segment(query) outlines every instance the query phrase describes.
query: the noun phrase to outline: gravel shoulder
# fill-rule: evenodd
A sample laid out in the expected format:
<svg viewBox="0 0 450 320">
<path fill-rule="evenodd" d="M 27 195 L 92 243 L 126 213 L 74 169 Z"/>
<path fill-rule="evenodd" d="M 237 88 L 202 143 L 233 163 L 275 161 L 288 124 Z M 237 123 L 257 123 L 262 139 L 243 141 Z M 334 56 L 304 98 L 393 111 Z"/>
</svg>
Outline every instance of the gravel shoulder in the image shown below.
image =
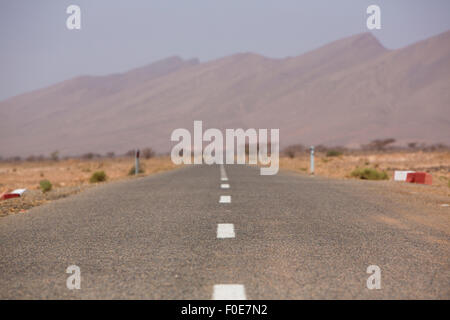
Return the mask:
<svg viewBox="0 0 450 320">
<path fill-rule="evenodd" d="M 0 201 L 0 218 L 11 214 L 26 213 L 30 209 L 34 207 L 39 206 L 52 201 L 67 197 L 71 195 L 76 194 L 94 186 L 92 185 L 81 185 L 79 186 L 75 186 L 63 187 L 55 189 L 45 193 L 39 190 L 28 190 L 21 196 L 23 197 L 9 199 Z"/>
</svg>

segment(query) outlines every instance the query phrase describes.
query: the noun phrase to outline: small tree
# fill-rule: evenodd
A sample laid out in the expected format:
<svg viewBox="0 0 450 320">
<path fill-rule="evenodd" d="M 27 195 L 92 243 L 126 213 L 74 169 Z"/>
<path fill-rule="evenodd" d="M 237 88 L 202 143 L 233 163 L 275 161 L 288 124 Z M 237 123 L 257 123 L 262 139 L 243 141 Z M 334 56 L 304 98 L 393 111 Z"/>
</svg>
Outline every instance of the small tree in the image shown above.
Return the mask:
<svg viewBox="0 0 450 320">
<path fill-rule="evenodd" d="M 93 154 L 95 153 L 90 152 L 88 153 L 86 153 L 81 156 L 82 159 L 88 160 L 93 159 L 95 155 Z"/>
<path fill-rule="evenodd" d="M 125 153 L 125 156 L 128 157 L 134 157 L 136 152 L 134 149 L 132 150 L 130 150 Z"/>
<path fill-rule="evenodd" d="M 57 151 L 55 151 L 50 154 L 50 159 L 53 161 L 58 161 L 59 159 L 59 152 Z"/>
<path fill-rule="evenodd" d="M 291 145 L 287 147 L 283 150 L 287 157 L 288 156 L 289 158 L 293 158 L 299 153 L 304 152 L 305 148 L 304 146 L 300 144 L 295 144 L 297 145 Z"/>
<path fill-rule="evenodd" d="M 31 155 L 27 157 L 26 160 L 26 161 L 31 162 L 37 161 L 37 157 L 33 155 Z"/>
<path fill-rule="evenodd" d="M 149 159 L 155 156 L 155 152 L 152 148 L 148 147 L 149 148 L 144 148 L 141 152 L 141 153 L 143 157 L 143 158 L 148 159 Z"/>
<path fill-rule="evenodd" d="M 315 147 L 315 151 L 318 152 L 326 152 L 328 151 L 328 147 L 322 144 L 317 145 Z"/>
<path fill-rule="evenodd" d="M 387 149 L 389 145 L 390 145 L 397 141 L 396 140 L 392 138 L 387 138 L 389 139 L 377 139 L 372 141 L 368 144 L 366 145 L 362 145 L 363 149 L 369 150 L 373 150 L 382 151 Z"/>
</svg>

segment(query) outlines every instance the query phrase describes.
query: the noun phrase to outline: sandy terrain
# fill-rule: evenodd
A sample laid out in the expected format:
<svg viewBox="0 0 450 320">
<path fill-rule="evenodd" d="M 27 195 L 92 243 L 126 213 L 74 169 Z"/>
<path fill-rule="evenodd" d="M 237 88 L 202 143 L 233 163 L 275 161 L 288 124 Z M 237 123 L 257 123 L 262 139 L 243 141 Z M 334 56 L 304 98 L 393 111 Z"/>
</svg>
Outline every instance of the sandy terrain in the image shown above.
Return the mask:
<svg viewBox="0 0 450 320">
<path fill-rule="evenodd" d="M 433 178 L 433 186 L 421 186 L 397 182 L 389 184 L 393 188 L 401 190 L 409 189 L 413 192 L 433 194 L 449 197 L 450 193 L 449 180 L 450 182 L 450 152 L 407 152 L 385 153 L 369 153 L 365 154 L 361 153 L 347 154 L 335 157 L 328 157 L 322 153 L 316 153 L 315 158 L 315 173 L 317 175 L 341 179 L 353 179 L 350 174 L 356 167 L 363 168 L 367 167 L 385 171 L 388 173 L 390 180 L 393 180 L 394 170 L 405 170 L 424 171 L 430 173 Z M 309 174 L 309 167 L 310 159 L 308 154 L 304 153 L 293 158 L 283 157 L 279 160 L 281 168 Z"/>
<path fill-rule="evenodd" d="M 113 159 L 104 159 L 86 160 L 74 159 L 58 161 L 30 162 L 4 163 L 0 163 L 0 191 L 3 192 L 7 189 L 23 188 L 32 189 L 39 189 L 39 180 L 48 179 L 55 187 L 76 186 L 89 183 L 90 176 L 96 171 L 105 171 L 109 181 L 119 180 L 128 177 L 128 172 L 134 165 L 134 158 L 115 158 Z M 141 164 L 145 169 L 144 175 L 167 170 L 174 168 L 175 166 L 168 157 L 157 157 L 145 160 L 141 159 Z"/>
<path fill-rule="evenodd" d="M 391 192 L 407 200 L 415 201 L 434 206 L 450 203 L 450 152 L 408 152 L 386 153 L 351 153 L 329 158 L 323 153 L 316 153 L 315 160 L 315 174 L 324 177 L 342 179 L 355 179 L 349 174 L 357 167 L 364 168 L 368 167 L 386 171 L 390 177 L 388 181 L 366 182 L 374 184 L 374 192 Z M 134 164 L 134 158 L 116 158 L 112 159 L 104 159 L 86 160 L 74 159 L 58 161 L 26 162 L 0 162 L 0 194 L 18 188 L 27 188 L 28 190 L 22 198 L 0 201 L 0 215 L 23 212 L 34 206 L 79 192 L 94 185 L 89 183 L 89 179 L 95 171 L 105 171 L 109 181 L 134 178 L 127 174 Z M 433 177 L 433 185 L 429 186 L 392 181 L 394 170 L 412 170 L 429 172 Z M 301 153 L 294 158 L 280 157 L 280 168 L 305 174 L 309 174 L 309 157 L 308 153 Z M 169 157 L 158 157 L 146 160 L 141 160 L 141 166 L 145 168 L 145 172 L 142 176 L 172 169 L 176 167 L 171 161 Z M 51 192 L 43 193 L 39 187 L 39 182 L 47 178 L 53 185 Z"/>
<path fill-rule="evenodd" d="M 56 161 L 26 162 L 4 162 L 0 163 L 0 194 L 18 188 L 26 188 L 28 191 L 24 194 L 22 198 L 11 199 L 0 201 L 0 216 L 8 214 L 22 212 L 34 206 L 79 192 L 94 185 L 89 182 L 91 175 L 97 171 L 104 171 L 107 176 L 107 181 L 115 181 L 123 179 L 130 179 L 135 177 L 127 175 L 129 171 L 134 165 L 134 158 L 115 158 L 113 159 L 103 159 L 85 160 L 75 159 Z M 176 167 L 172 162 L 169 157 L 157 157 L 149 159 L 141 159 L 141 165 L 146 171 L 139 176 L 143 176 L 173 169 Z M 49 180 L 52 184 L 52 190 L 44 194 L 40 189 L 39 182 L 45 179 Z"/>
</svg>

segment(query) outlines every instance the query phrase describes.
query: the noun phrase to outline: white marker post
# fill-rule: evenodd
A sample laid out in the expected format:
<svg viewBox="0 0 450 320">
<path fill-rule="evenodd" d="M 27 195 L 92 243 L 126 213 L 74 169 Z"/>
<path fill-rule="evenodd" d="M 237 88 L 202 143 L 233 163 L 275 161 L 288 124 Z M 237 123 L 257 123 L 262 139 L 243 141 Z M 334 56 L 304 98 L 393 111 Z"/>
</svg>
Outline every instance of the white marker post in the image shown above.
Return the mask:
<svg viewBox="0 0 450 320">
<path fill-rule="evenodd" d="M 314 146 L 311 146 L 310 149 L 310 171 L 311 175 L 314 175 Z"/>
<path fill-rule="evenodd" d="M 139 149 L 136 149 L 135 160 L 135 175 L 138 175 L 139 173 L 139 159 L 140 153 Z"/>
</svg>

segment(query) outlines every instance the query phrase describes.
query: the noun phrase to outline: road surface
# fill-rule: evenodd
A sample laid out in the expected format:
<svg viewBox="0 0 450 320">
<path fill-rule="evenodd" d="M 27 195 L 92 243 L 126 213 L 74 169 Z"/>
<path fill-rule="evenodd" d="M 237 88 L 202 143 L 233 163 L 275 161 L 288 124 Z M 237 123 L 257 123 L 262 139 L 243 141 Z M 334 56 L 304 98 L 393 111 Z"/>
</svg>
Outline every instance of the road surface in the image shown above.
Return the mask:
<svg viewBox="0 0 450 320">
<path fill-rule="evenodd" d="M 380 195 L 371 195 L 366 183 L 358 181 L 342 181 L 282 172 L 275 176 L 260 176 L 257 168 L 243 165 L 225 166 L 223 171 L 218 165 L 187 167 L 148 177 L 101 185 L 74 196 L 35 208 L 26 213 L 0 218 L 0 299 L 117 299 L 224 299 L 228 298 L 265 299 L 383 299 L 450 298 L 449 234 L 445 229 L 410 223 L 403 213 L 416 209 L 407 203 L 398 203 Z M 81 290 L 68 290 L 66 268 L 75 264 L 81 269 Z M 366 283 L 369 265 L 378 265 L 381 271 L 381 289 L 368 290 Z"/>
</svg>

